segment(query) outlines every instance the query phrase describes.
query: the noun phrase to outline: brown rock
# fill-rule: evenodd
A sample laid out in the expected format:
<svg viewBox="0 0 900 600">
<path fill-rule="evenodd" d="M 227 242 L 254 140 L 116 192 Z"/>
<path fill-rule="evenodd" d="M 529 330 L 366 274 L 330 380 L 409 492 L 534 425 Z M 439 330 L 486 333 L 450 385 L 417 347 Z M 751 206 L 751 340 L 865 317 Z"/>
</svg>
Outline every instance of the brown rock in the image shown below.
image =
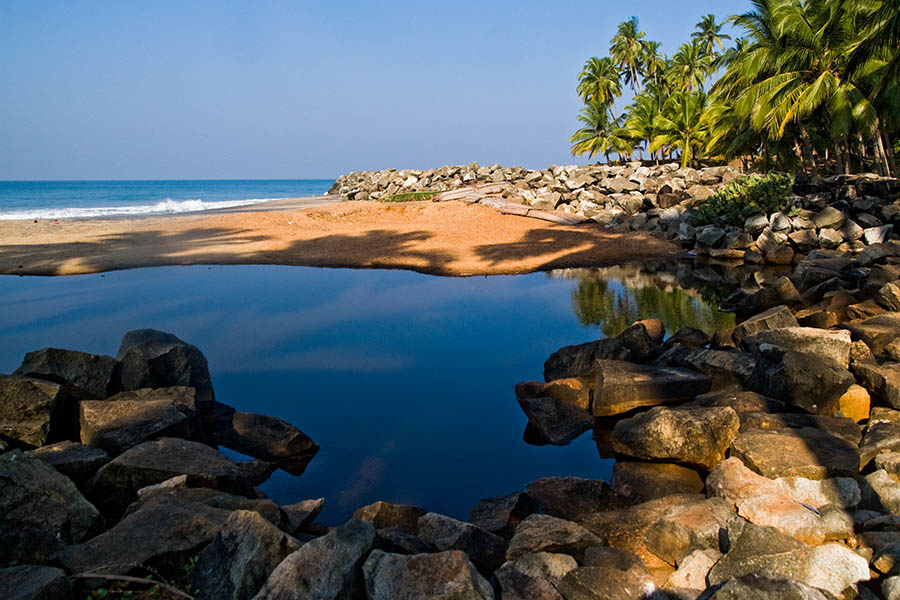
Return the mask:
<svg viewBox="0 0 900 600">
<path fill-rule="evenodd" d="M 494 534 L 508 539 L 512 536 L 519 523 L 528 516 L 538 511 L 538 505 L 529 495 L 519 492 L 498 498 L 490 498 L 479 501 L 471 510 L 469 516 L 469 521 L 473 524 Z"/>
<path fill-rule="evenodd" d="M 533 398 L 550 397 L 558 402 L 578 408 L 584 411 L 590 411 L 591 385 L 585 378 L 564 378 L 545 383 L 541 382 L 527 382 L 519 383 L 516 387 L 516 394 L 518 398 Z"/>
<path fill-rule="evenodd" d="M 527 495 L 535 500 L 546 513 L 566 520 L 580 521 L 600 512 L 620 509 L 631 505 L 630 500 L 618 494 L 604 481 L 570 477 L 547 477 L 532 482 L 526 488 Z"/>
<path fill-rule="evenodd" d="M 671 508 L 665 511 L 647 532 L 647 544 L 649 549 L 673 567 L 694 550 L 717 550 L 721 539 L 725 534 L 729 522 L 737 518 L 730 503 L 720 498 L 711 498 L 700 502 Z"/>
<path fill-rule="evenodd" d="M 810 479 L 825 479 L 829 477 L 854 476 L 858 473 L 860 462 L 860 454 L 856 447 L 819 429 L 811 428 L 778 430 L 750 430 L 740 433 L 732 443 L 731 456 L 741 459 L 743 463 L 758 473 L 771 478 L 777 477 L 798 476 Z"/>
<path fill-rule="evenodd" d="M 418 519 L 426 513 L 423 509 L 414 506 L 390 503 L 382 501 L 378 501 L 372 504 L 357 509 L 353 514 L 354 519 L 371 522 L 376 529 L 393 528 L 399 528 L 414 535 L 418 533 Z"/>
<path fill-rule="evenodd" d="M 863 387 L 854 383 L 838 401 L 839 414 L 851 419 L 856 422 L 860 422 L 869 418 L 871 402 L 869 392 Z"/>
<path fill-rule="evenodd" d="M 636 408 L 692 399 L 697 395 L 708 391 L 710 384 L 709 378 L 692 371 L 663 367 L 646 366 L 620 361 L 603 361 L 596 362 L 596 373 L 592 409 L 594 416 L 610 416 L 624 413 Z"/>
<path fill-rule="evenodd" d="M 110 455 L 115 456 L 141 443 L 162 437 L 177 438 L 190 438 L 190 428 L 186 417 L 168 400 L 144 401 L 100 401 L 84 401 L 80 403 L 81 442 L 86 445 L 102 449 Z"/>
<path fill-rule="evenodd" d="M 673 494 L 699 494 L 703 489 L 704 483 L 697 471 L 675 464 L 628 461 L 617 461 L 613 466 L 611 485 L 616 492 L 638 503 L 664 497 Z"/>
</svg>

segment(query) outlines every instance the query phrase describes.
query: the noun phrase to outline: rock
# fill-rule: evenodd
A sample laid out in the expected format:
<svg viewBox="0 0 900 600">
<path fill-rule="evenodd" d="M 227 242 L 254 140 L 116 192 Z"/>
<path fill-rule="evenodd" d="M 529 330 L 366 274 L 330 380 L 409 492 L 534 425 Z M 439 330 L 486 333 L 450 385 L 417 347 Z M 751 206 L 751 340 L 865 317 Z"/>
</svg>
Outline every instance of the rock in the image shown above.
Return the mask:
<svg viewBox="0 0 900 600">
<path fill-rule="evenodd" d="M 166 400 L 156 401 L 82 401 L 80 405 L 81 440 L 86 445 L 101 449 L 113 457 L 141 443 L 162 437 L 175 438 L 189 438 L 190 428 L 186 417 L 174 406 Z"/>
<path fill-rule="evenodd" d="M 643 323 L 637 323 L 626 329 L 615 338 L 628 350 L 628 360 L 632 362 L 641 363 L 646 363 L 656 358 L 660 351 L 659 345 L 655 337 L 651 337 L 646 327 Z M 655 330 L 653 334 L 659 334 Z"/>
<path fill-rule="evenodd" d="M 648 318 L 636 322 L 632 324 L 632 327 L 640 325 L 645 329 L 645 331 L 653 343 L 660 344 L 665 340 L 666 327 L 662 320 L 655 318 Z"/>
<path fill-rule="evenodd" d="M 76 427 L 76 400 L 67 390 L 58 384 L 29 379 L 0 375 L 0 436 L 8 440 L 14 445 L 26 448 L 40 446 L 73 438 Z"/>
<path fill-rule="evenodd" d="M 427 512 L 418 507 L 400 504 L 394 504 L 382 501 L 378 501 L 372 504 L 357 509 L 353 514 L 354 519 L 371 522 L 376 529 L 393 528 L 399 528 L 413 535 L 418 535 L 418 519 Z"/>
<path fill-rule="evenodd" d="M 706 347 L 710 342 L 710 336 L 701 330 L 690 327 L 684 327 L 675 332 L 667 341 L 669 345 L 679 344 L 690 349 L 698 349 Z"/>
<path fill-rule="evenodd" d="M 529 516 L 519 524 L 506 552 L 506 558 L 511 561 L 529 553 L 544 552 L 567 554 L 574 557 L 576 561 L 583 562 L 585 551 L 589 548 L 603 545 L 603 541 L 583 527 L 573 522 L 546 515 L 536 514 Z"/>
<path fill-rule="evenodd" d="M 846 220 L 844 213 L 828 205 L 813 217 L 814 226 L 818 229 L 826 228 L 833 229 L 840 229 L 844 224 Z"/>
<path fill-rule="evenodd" d="M 741 416 L 741 430 L 748 430 L 756 429 L 765 430 L 777 430 L 809 428 L 818 428 L 833 436 L 841 439 L 855 446 L 859 445 L 862 436 L 859 425 L 847 418 L 834 416 L 791 413 L 776 414 L 762 413 L 746 413 Z"/>
<path fill-rule="evenodd" d="M 596 362 L 596 378 L 594 388 L 592 411 L 595 417 L 621 414 L 636 408 L 692 399 L 697 395 L 707 392 L 711 383 L 708 377 L 684 369 L 638 365 L 622 361 L 601 360 Z"/>
<path fill-rule="evenodd" d="M 617 461 L 613 466 L 611 485 L 616 492 L 638 503 L 663 497 L 672 494 L 698 494 L 703 490 L 704 484 L 699 474 L 694 470 L 675 464 L 626 461 Z"/>
<path fill-rule="evenodd" d="M 877 362 L 872 352 L 864 342 L 860 341 L 855 341 L 851 343 L 851 365 L 858 363 L 875 363 Z"/>
<path fill-rule="evenodd" d="M 285 530 L 289 528 L 289 522 L 275 502 L 266 498 L 247 498 L 212 489 L 187 487 L 177 484 L 167 488 L 161 484 L 139 490 L 139 498 L 128 507 L 125 516 L 130 515 L 148 506 L 156 506 L 170 502 L 178 502 L 191 505 L 198 504 L 231 512 L 239 510 L 250 511 L 259 514 L 269 522 L 280 529 Z M 179 478 L 174 478 L 169 482 L 176 483 Z M 185 483 L 187 478 L 182 476 Z"/>
<path fill-rule="evenodd" d="M 649 529 L 646 536 L 648 548 L 655 554 L 671 565 L 679 565 L 682 559 L 695 550 L 718 550 L 720 537 L 724 536 L 729 522 L 737 518 L 730 503 L 720 498 L 711 498 L 703 501 L 682 506 L 673 507 L 665 511 Z"/>
<path fill-rule="evenodd" d="M 775 480 L 777 493 L 782 495 L 796 502 L 819 509 L 829 505 L 841 508 L 854 508 L 860 503 L 861 495 L 860 488 L 855 479 L 848 477 L 838 477 L 821 480 L 813 480 L 800 477 L 780 477 Z"/>
<path fill-rule="evenodd" d="M 686 591 L 695 591 L 690 597 L 696 597 L 707 587 L 706 578 L 709 571 L 712 567 L 722 556 L 717 550 L 695 550 L 683 558 L 677 570 L 668 577 L 662 589 L 673 598 L 679 598 L 687 597 Z"/>
<path fill-rule="evenodd" d="M 551 398 L 561 404 L 565 404 L 579 409 L 586 412 L 590 412 L 591 394 L 591 383 L 583 378 L 566 378 L 545 382 L 524 382 L 516 385 L 516 398 Z"/>
<path fill-rule="evenodd" d="M 853 375 L 839 363 L 823 356 L 794 351 L 768 344 L 761 344 L 758 350 L 756 367 L 747 382 L 747 387 L 761 394 L 778 399 L 813 413 L 833 416 L 838 409 L 838 401 L 855 381 Z"/>
<path fill-rule="evenodd" d="M 888 512 L 895 515 L 900 515 L 900 485 L 884 469 L 879 469 L 865 476 L 861 486 L 863 506 L 881 512 Z"/>
<path fill-rule="evenodd" d="M 870 425 L 859 447 L 859 468 L 861 470 L 880 453 L 891 451 L 900 451 L 900 424 L 887 422 L 878 422 Z"/>
<path fill-rule="evenodd" d="M 851 339 L 849 331 L 819 329 L 807 327 L 789 327 L 784 328 L 765 330 L 744 337 L 741 342 L 743 347 L 749 351 L 756 352 L 762 344 L 769 344 L 782 347 L 791 350 L 825 357 L 842 365 L 845 369 L 849 367 Z"/>
<path fill-rule="evenodd" d="M 198 600 L 241 599 L 251 598 L 260 588 L 270 574 L 285 557 L 300 548 L 298 543 L 269 523 L 257 513 L 248 511 L 235 511 L 229 515 L 215 539 L 199 553 L 195 569 L 191 574 L 189 580 L 192 589 L 197 590 L 196 596 Z"/>
<path fill-rule="evenodd" d="M 187 475 L 189 485 L 193 487 L 205 487 L 250 497 L 254 495 L 253 487 L 242 469 L 218 451 L 200 443 L 171 438 L 142 443 L 120 455 L 99 470 L 86 486 L 86 495 L 94 501 L 103 513 L 116 517 L 137 497 L 137 490 L 166 480 L 181 474 Z"/>
<path fill-rule="evenodd" d="M 748 521 L 757 525 L 772 527 L 802 542 L 812 545 L 820 545 L 825 541 L 827 532 L 824 521 L 817 512 L 785 497 L 773 494 L 765 494 L 743 500 L 738 506 L 738 514 Z M 851 521 L 849 534 L 852 535 L 852 523 Z"/>
<path fill-rule="evenodd" d="M 67 600 L 73 597 L 72 586 L 67 576 L 62 570 L 47 566 L 25 565 L 19 565 L 0 569 L 0 596 L 8 600 Z"/>
<path fill-rule="evenodd" d="M 734 336 L 736 341 L 740 343 L 743 338 L 763 330 L 778 329 L 789 327 L 798 327 L 799 325 L 793 314 L 786 306 L 781 305 L 770 309 L 746 320 L 739 324 L 735 329 Z"/>
<path fill-rule="evenodd" d="M 876 467 L 879 469 L 883 469 L 897 480 L 900 481 L 900 452 L 889 451 L 876 455 L 875 460 Z"/>
<path fill-rule="evenodd" d="M 569 572 L 578 567 L 576 561 L 570 556 L 563 554 L 541 553 L 525 554 L 515 561 L 508 561 L 494 573 L 501 588 L 501 597 L 505 600 L 564 600 L 557 588 L 560 580 Z"/>
<path fill-rule="evenodd" d="M 288 527 L 287 531 L 295 535 L 306 525 L 312 522 L 318 515 L 321 511 L 324 505 L 324 498 L 320 498 L 302 501 L 288 505 L 282 505 L 280 508 L 287 521 Z M 354 513 L 354 518 L 358 518 Z"/>
<path fill-rule="evenodd" d="M 280 418 L 236 411 L 219 403 L 216 412 L 216 426 L 214 438 L 218 444 L 255 458 L 276 464 L 280 468 L 294 475 L 301 475 L 308 464 L 319 450 L 319 446 L 303 432 Z"/>
<path fill-rule="evenodd" d="M 386 552 L 409 555 L 428 553 L 434 553 L 438 551 L 437 547 L 399 528 L 384 528 L 376 530 L 375 548 Z"/>
<path fill-rule="evenodd" d="M 761 395 L 755 392 L 741 391 L 734 388 L 707 393 L 690 402 L 681 406 L 686 407 L 727 407 L 731 408 L 740 415 L 759 412 L 765 413 L 772 412 L 778 412 L 784 407 L 784 403 Z"/>
<path fill-rule="evenodd" d="M 363 562 L 373 547 L 376 529 L 369 523 L 355 520 L 351 520 L 343 525 L 334 528 L 325 535 L 311 540 L 289 555 L 276 567 L 257 594 L 254 600 L 326 600 L 356 597 L 361 593 L 364 585 L 360 576 Z"/>
<path fill-rule="evenodd" d="M 859 582 L 869 580 L 868 563 L 865 559 L 844 546 L 834 543 L 811 547 L 772 528 L 745 524 L 731 544 L 731 548 L 711 570 L 708 576 L 708 583 L 712 586 L 719 585 L 731 579 L 753 574 L 767 578 L 794 580 L 810 586 L 822 589 L 838 597 L 843 591 Z"/>
<path fill-rule="evenodd" d="M 453 519 L 449 517 L 435 513 L 427 513 L 418 519 L 418 536 L 423 540 L 432 544 L 442 551 L 449 550 L 460 550 L 464 552 L 478 569 L 485 573 L 493 572 L 503 563 L 506 550 L 506 543 L 504 539 L 474 525 Z"/>
<path fill-rule="evenodd" d="M 883 314 L 860 320 L 856 320 L 841 324 L 843 328 L 850 330 L 853 339 L 863 341 L 875 355 L 883 354 L 885 347 L 900 336 L 900 313 L 885 313 Z"/>
<path fill-rule="evenodd" d="M 848 306 L 846 310 L 847 319 L 854 321 L 866 319 L 884 314 L 885 310 L 873 299 L 868 299 L 866 301 Z"/>
<path fill-rule="evenodd" d="M 851 419 L 856 422 L 860 422 L 869 418 L 870 414 L 871 399 L 868 391 L 860 385 L 854 384 L 838 399 L 838 406 L 839 414 Z"/>
<path fill-rule="evenodd" d="M 502 497 L 483 499 L 476 504 L 470 512 L 469 521 L 473 524 L 491 533 L 507 539 L 511 537 L 519 523 L 528 516 L 538 511 L 538 505 L 529 495 L 519 492 Z"/>
<path fill-rule="evenodd" d="M 82 485 L 110 460 L 108 455 L 102 450 L 83 445 L 79 443 L 67 441 L 45 446 L 26 452 L 26 455 L 37 458 L 54 468 L 62 474 L 69 478 L 78 486 Z"/>
<path fill-rule="evenodd" d="M 528 426 L 538 433 L 542 441 L 548 443 L 556 445 L 566 445 L 594 427 L 594 420 L 589 412 L 571 404 L 551 396 L 526 397 L 519 394 L 519 386 L 517 386 L 517 400 L 522 410 L 528 418 Z"/>
<path fill-rule="evenodd" d="M 797 581 L 785 579 L 764 577 L 754 574 L 749 574 L 742 577 L 731 579 L 727 581 L 710 595 L 704 597 L 709 600 L 768 600 L 772 598 L 777 598 L 781 600 L 834 600 L 835 596 L 822 590 Z"/>
<path fill-rule="evenodd" d="M 854 477 L 859 472 L 860 454 L 856 447 L 841 439 L 830 435 L 816 428 L 801 428 L 780 430 L 750 430 L 741 432 L 734 440 L 731 447 L 731 456 L 739 458 L 747 467 L 768 478 L 795 476 L 818 480 L 833 477 Z"/>
<path fill-rule="evenodd" d="M 830 249 L 837 248 L 844 240 L 840 232 L 834 229 L 824 228 L 820 230 L 817 238 L 819 246 L 826 249 Z"/>
<path fill-rule="evenodd" d="M 618 453 L 642 459 L 667 460 L 708 470 L 723 460 L 727 449 L 737 434 L 741 423 L 736 412 L 729 408 L 702 408 L 670 409 L 658 407 L 634 417 L 620 421 L 615 426 L 612 433 L 613 449 Z"/>
<path fill-rule="evenodd" d="M 719 246 L 724 240 L 726 232 L 722 228 L 714 226 L 708 226 L 698 230 L 696 238 L 697 245 L 702 248 L 714 248 Z"/>
<path fill-rule="evenodd" d="M 171 404 L 185 416 L 190 430 L 190 439 L 201 442 L 207 442 L 205 426 L 197 401 L 197 392 L 194 388 L 183 386 L 174 386 L 162 388 L 143 388 L 126 392 L 121 392 L 106 399 L 110 402 L 126 401 L 131 402 L 144 402 L 165 401 Z"/>
<path fill-rule="evenodd" d="M 900 286 L 899 286 L 892 282 L 884 285 L 875 293 L 875 300 L 886 310 L 895 312 L 900 311 Z"/>
<path fill-rule="evenodd" d="M 819 239 L 814 230 L 810 229 L 801 229 L 789 234 L 789 240 L 800 252 L 807 252 L 817 247 L 819 243 Z"/>
<path fill-rule="evenodd" d="M 58 550 L 67 545 L 77 543 L 94 533 L 101 522 L 98 511 L 81 494 L 70 480 L 42 461 L 23 454 L 19 449 L 0 455 L 0 517 L 0 562 L 5 564 L 11 561 L 26 562 L 42 562 L 47 560 Z"/>
<path fill-rule="evenodd" d="M 862 387 L 869 392 L 885 402 L 894 409 L 900 409 L 900 364 L 894 363 L 887 363 L 881 366 L 876 363 L 856 363 L 853 368 Z"/>
<path fill-rule="evenodd" d="M 788 245 L 782 245 L 768 251 L 765 255 L 765 262 L 769 264 L 780 265 L 789 265 L 793 262 L 795 255 L 794 250 Z"/>
<path fill-rule="evenodd" d="M 632 505 L 628 499 L 618 494 L 604 481 L 587 479 L 576 477 L 547 477 L 532 482 L 526 488 L 526 493 L 548 514 L 571 521 L 580 521 L 600 512 L 619 509 Z"/>
<path fill-rule="evenodd" d="M 559 589 L 567 600 L 602 600 L 614 598 L 624 600 L 665 600 L 665 595 L 647 574 L 625 573 L 611 567 L 582 567 L 569 572 L 560 582 Z"/>
<path fill-rule="evenodd" d="M 875 226 L 864 229 L 863 235 L 863 239 L 868 246 L 880 246 L 885 242 L 892 229 L 892 225 L 887 225 L 883 226 Z"/>
<path fill-rule="evenodd" d="M 107 397 L 107 387 L 116 362 L 112 357 L 54 348 L 45 348 L 40 350 L 27 353 L 21 365 L 13 372 L 13 376 L 34 378 L 61 384 L 67 384 L 77 389 L 83 396 L 101 399 Z"/>
<path fill-rule="evenodd" d="M 563 347 L 555 352 L 544 362 L 544 377 L 547 382 L 565 378 L 593 376 L 597 360 L 626 360 L 629 356 L 629 352 L 619 339 L 613 338 L 607 338 L 579 345 Z"/>
<path fill-rule="evenodd" d="M 754 236 L 760 234 L 763 230 L 769 226 L 769 222 L 765 215 L 754 215 L 746 219 L 743 228 L 750 234 Z"/>
<path fill-rule="evenodd" d="M 778 248 L 786 246 L 789 238 L 786 233 L 771 231 L 773 230 L 766 228 L 759 236 L 756 241 L 757 247 L 762 254 L 766 255 L 771 252 L 778 250 Z"/>
<path fill-rule="evenodd" d="M 753 356 L 743 352 L 728 350 L 697 349 L 688 351 L 679 354 L 674 358 L 677 365 L 702 373 L 710 378 L 712 390 L 740 386 L 748 379 L 755 366 L 755 360 Z"/>
<path fill-rule="evenodd" d="M 387 553 L 375 549 L 363 565 L 367 597 L 371 600 L 392 600 L 398 598 L 413 600 L 494 600 L 492 587 L 476 570 L 462 551 L 448 551 L 432 554 L 421 554 L 410 556 Z M 296 596 L 277 596 L 287 598 Z M 315 596 L 322 599 L 327 596 Z"/>
</svg>

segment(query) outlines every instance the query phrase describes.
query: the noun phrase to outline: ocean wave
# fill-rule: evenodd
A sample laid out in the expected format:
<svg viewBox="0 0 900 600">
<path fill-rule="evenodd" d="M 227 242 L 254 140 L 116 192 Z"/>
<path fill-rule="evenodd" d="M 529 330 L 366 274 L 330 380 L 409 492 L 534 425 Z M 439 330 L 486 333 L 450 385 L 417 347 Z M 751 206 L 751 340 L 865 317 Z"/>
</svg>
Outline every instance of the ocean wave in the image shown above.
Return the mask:
<svg viewBox="0 0 900 600">
<path fill-rule="evenodd" d="M 113 216 L 138 216 L 160 214 L 175 214 L 205 211 L 247 206 L 280 199 L 281 198 L 267 198 L 263 199 L 250 199 L 227 201 L 206 202 L 198 199 L 192 200 L 177 201 L 170 199 L 151 205 L 117 206 L 105 207 L 74 207 L 40 208 L 26 210 L 6 212 L 0 212 L 0 220 L 58 219 L 81 218 L 91 218 Z"/>
</svg>

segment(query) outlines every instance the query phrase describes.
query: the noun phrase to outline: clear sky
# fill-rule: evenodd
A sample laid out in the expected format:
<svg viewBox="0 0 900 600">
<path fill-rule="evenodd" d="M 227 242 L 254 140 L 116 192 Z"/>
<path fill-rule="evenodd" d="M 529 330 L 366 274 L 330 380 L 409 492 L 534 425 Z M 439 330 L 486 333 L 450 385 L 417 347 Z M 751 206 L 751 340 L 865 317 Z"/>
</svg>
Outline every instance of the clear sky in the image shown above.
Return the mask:
<svg viewBox="0 0 900 600">
<path fill-rule="evenodd" d="M 648 38 L 661 41 L 670 56 L 704 14 L 728 15 L 749 10 L 750 0 L 665 0 L 540 2 L 525 0 L 431 2 L 163 1 L 0 0 L 0 179 L 331 178 L 349 170 L 428 167 L 473 162 L 534 167 L 587 162 L 570 156 L 568 138 L 577 127 L 576 77 L 586 57 L 605 54 L 618 22 L 637 15 Z"/>
</svg>

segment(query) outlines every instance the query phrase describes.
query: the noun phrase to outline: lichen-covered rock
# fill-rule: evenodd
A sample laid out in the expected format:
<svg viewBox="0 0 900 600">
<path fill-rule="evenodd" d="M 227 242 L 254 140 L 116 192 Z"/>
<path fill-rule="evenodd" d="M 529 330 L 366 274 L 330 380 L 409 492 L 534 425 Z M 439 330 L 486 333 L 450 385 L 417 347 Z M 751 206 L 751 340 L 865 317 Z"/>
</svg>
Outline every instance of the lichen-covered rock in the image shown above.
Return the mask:
<svg viewBox="0 0 900 600">
<path fill-rule="evenodd" d="M 367 597 L 371 600 L 393 600 L 399 598 L 411 600 L 494 600 L 492 587 L 478 572 L 462 551 L 446 551 L 432 554 L 402 555 L 374 550 L 363 565 Z M 302 596 L 278 596 L 278 598 L 290 598 Z M 314 598 L 326 598 L 320 595 Z"/>
<path fill-rule="evenodd" d="M 808 327 L 788 327 L 786 328 L 764 330 L 745 337 L 741 340 L 742 345 L 751 352 L 757 351 L 762 344 L 769 344 L 808 354 L 825 357 L 842 365 L 845 369 L 849 367 L 851 338 L 849 330 L 827 330 Z"/>
</svg>

